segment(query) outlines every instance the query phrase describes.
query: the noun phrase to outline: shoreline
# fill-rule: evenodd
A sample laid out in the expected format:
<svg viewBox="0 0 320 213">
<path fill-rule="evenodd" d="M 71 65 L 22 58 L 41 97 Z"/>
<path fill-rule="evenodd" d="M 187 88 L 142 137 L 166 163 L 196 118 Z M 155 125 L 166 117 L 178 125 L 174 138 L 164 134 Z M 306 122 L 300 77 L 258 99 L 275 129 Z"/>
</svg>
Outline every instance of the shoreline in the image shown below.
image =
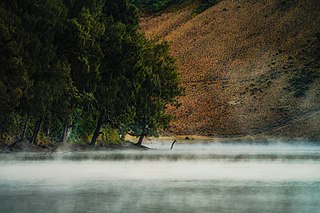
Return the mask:
<svg viewBox="0 0 320 213">
<path fill-rule="evenodd" d="M 0 154 L 25 152 L 27 153 L 31 152 L 38 153 L 50 154 L 55 153 L 61 151 L 63 152 L 68 151 L 72 152 L 95 151 L 103 151 L 126 150 L 153 150 L 147 145 L 154 143 L 168 143 L 169 146 L 174 140 L 181 144 L 206 143 L 239 143 L 243 142 L 248 143 L 262 143 L 260 144 L 269 143 L 315 143 L 320 144 L 320 139 L 296 138 L 289 138 L 260 135 L 235 137 L 216 137 L 212 136 L 192 135 L 165 135 L 157 137 L 146 137 L 141 146 L 137 146 L 134 141 L 138 140 L 134 137 L 126 137 L 125 140 L 115 144 L 109 143 L 99 143 L 94 146 L 88 144 L 74 143 L 70 143 L 66 145 L 59 143 L 55 142 L 43 145 L 44 144 L 35 145 L 24 142 L 18 143 L 15 147 L 11 148 L 10 145 L 2 143 L 0 147 Z"/>
<path fill-rule="evenodd" d="M 64 145 L 65 144 L 55 143 L 51 143 L 47 145 L 37 145 L 26 143 L 27 142 L 17 144 L 15 147 L 11 148 L 7 146 L 4 146 L 0 148 L 0 154 L 21 153 L 42 153 L 45 155 L 50 155 L 54 153 L 61 152 L 73 152 L 97 151 L 102 151 L 125 150 L 145 150 L 152 149 L 144 145 L 138 146 L 136 144 L 129 141 L 122 141 L 116 144 L 102 144 L 104 145 L 99 144 L 92 146 L 88 144 L 80 144 L 72 143 Z"/>
<path fill-rule="evenodd" d="M 270 142 L 274 141 L 293 142 L 303 141 L 310 142 L 319 142 L 320 138 L 302 138 L 282 137 L 278 137 L 271 135 L 265 135 L 259 134 L 261 135 L 256 135 L 234 136 L 214 136 L 192 135 L 165 135 L 157 137 L 146 137 L 144 143 L 149 143 L 153 141 L 160 142 L 171 142 L 171 143 L 175 140 L 179 141 L 181 143 L 187 143 L 208 142 L 212 143 L 219 142 Z M 127 138 L 130 139 L 132 138 Z"/>
</svg>

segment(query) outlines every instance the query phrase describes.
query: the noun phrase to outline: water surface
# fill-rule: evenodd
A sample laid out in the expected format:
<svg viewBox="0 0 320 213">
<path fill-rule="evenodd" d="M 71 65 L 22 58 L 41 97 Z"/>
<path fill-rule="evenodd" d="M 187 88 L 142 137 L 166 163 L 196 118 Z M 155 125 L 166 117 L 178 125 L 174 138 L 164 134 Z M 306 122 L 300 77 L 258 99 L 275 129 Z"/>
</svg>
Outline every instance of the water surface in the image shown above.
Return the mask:
<svg viewBox="0 0 320 213">
<path fill-rule="evenodd" d="M 176 144 L 173 150 L 169 150 L 171 143 L 152 142 L 147 145 L 155 149 L 146 151 L 126 151 L 82 152 L 78 153 L 60 152 L 49 155 L 30 153 L 21 153 L 13 155 L 0 155 L 0 212 L 175 212 L 320 212 L 320 146 L 316 144 L 284 143 L 206 143 Z"/>
</svg>

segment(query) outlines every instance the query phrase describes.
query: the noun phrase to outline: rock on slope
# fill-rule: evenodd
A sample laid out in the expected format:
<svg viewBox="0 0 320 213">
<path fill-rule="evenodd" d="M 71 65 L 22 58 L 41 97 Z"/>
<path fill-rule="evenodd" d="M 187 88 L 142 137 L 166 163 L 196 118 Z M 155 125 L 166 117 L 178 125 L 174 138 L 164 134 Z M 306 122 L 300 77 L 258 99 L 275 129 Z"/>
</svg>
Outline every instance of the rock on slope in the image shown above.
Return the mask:
<svg viewBox="0 0 320 213">
<path fill-rule="evenodd" d="M 141 27 L 149 38 L 161 38 L 170 42 L 172 54 L 177 58 L 178 70 L 181 74 L 181 81 L 186 90 L 186 96 L 181 98 L 182 106 L 178 109 L 168 109 L 175 117 L 168 131 L 174 134 L 192 134 L 218 136 L 235 136 L 259 134 L 271 135 L 281 137 L 297 137 L 320 138 L 320 0 L 223 0 L 197 16 L 192 12 L 195 5 L 191 4 L 172 7 L 160 14 L 142 18 Z"/>
</svg>

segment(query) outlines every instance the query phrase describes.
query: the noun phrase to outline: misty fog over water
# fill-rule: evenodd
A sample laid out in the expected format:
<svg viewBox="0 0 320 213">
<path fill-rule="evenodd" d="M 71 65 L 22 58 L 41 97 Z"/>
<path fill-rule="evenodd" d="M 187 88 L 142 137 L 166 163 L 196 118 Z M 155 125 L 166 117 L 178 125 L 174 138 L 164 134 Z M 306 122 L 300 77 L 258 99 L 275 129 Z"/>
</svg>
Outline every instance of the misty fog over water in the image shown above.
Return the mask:
<svg viewBox="0 0 320 213">
<path fill-rule="evenodd" d="M 320 146 L 315 143 L 240 143 L 178 143 L 170 150 L 171 143 L 152 141 L 146 144 L 153 150 L 138 151 L 128 150 L 77 152 L 60 151 L 50 155 L 41 153 L 20 153 L 8 155 L 4 154 L 0 155 L 0 212 L 319 212 L 320 206 Z"/>
</svg>

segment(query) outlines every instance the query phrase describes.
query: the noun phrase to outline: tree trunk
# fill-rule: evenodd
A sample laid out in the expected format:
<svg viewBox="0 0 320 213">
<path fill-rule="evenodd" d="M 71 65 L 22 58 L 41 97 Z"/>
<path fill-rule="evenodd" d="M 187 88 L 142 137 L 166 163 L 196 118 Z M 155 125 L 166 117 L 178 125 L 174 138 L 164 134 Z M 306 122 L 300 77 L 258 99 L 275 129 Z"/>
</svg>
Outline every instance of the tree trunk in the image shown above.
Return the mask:
<svg viewBox="0 0 320 213">
<path fill-rule="evenodd" d="M 67 121 L 65 125 L 63 134 L 61 140 L 61 142 L 65 145 L 67 144 L 69 135 L 71 130 L 71 122 L 69 121 Z"/>
<path fill-rule="evenodd" d="M 51 115 L 49 114 L 45 117 L 42 127 L 42 129 L 46 137 L 49 137 L 51 124 Z"/>
<path fill-rule="evenodd" d="M 27 129 L 29 120 L 29 115 L 27 115 L 25 123 L 23 129 L 21 136 L 21 141 L 24 141 L 25 139 Z"/>
<path fill-rule="evenodd" d="M 142 144 L 142 142 L 145 136 L 143 133 L 142 135 L 140 135 L 138 142 L 137 141 L 136 145 L 141 146 Z"/>
<path fill-rule="evenodd" d="M 121 134 L 121 138 L 119 138 L 123 141 L 124 141 L 126 136 L 123 132 L 123 134 Z"/>
<path fill-rule="evenodd" d="M 123 142 L 125 139 L 126 134 L 125 131 L 123 129 L 120 129 L 120 134 L 121 136 L 120 138 Z"/>
<path fill-rule="evenodd" d="M 102 127 L 103 121 L 103 117 L 105 117 L 101 114 L 99 117 L 98 121 L 97 122 L 96 128 L 92 137 L 92 139 L 90 145 L 93 146 L 94 146 L 99 135 L 101 127 Z"/>
<path fill-rule="evenodd" d="M 40 129 L 42 121 L 41 117 L 36 123 L 34 130 L 32 139 L 32 143 L 35 145 L 37 145 L 37 139 Z"/>
</svg>

